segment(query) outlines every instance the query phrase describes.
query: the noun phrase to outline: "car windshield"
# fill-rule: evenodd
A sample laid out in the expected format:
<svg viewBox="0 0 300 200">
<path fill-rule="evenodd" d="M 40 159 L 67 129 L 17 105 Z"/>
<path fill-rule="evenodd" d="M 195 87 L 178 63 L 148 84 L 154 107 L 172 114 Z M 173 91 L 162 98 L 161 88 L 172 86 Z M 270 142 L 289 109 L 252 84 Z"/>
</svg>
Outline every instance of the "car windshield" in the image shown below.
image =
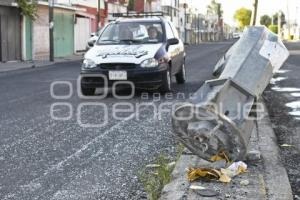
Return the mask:
<svg viewBox="0 0 300 200">
<path fill-rule="evenodd" d="M 131 44 L 140 43 L 161 43 L 163 40 L 163 36 L 162 27 L 161 23 L 157 22 L 119 22 L 121 23 L 116 22 L 118 23 L 113 23 L 109 25 L 108 26 L 102 33 L 97 42 L 97 44 L 114 44 L 127 43 Z"/>
</svg>

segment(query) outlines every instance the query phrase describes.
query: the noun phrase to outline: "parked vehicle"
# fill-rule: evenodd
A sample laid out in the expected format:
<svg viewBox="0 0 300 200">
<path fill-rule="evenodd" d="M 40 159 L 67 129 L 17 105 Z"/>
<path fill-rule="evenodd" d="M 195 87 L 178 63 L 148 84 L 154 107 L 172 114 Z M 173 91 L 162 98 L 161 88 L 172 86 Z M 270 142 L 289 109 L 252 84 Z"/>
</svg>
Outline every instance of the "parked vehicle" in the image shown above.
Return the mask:
<svg viewBox="0 0 300 200">
<path fill-rule="evenodd" d="M 106 76 L 109 85 L 116 81 L 131 81 L 137 88 L 156 89 L 160 89 L 160 91 L 166 92 L 171 90 L 171 77 L 175 76 L 178 84 L 184 83 L 186 78 L 185 73 L 185 51 L 183 42 L 180 40 L 176 29 L 171 22 L 162 17 L 152 16 L 153 17 L 131 18 L 120 18 L 115 21 L 110 23 L 104 28 L 95 44 L 85 55 L 80 74 L 85 74 L 81 81 L 81 90 L 84 95 L 93 95 L 96 88 L 104 86 L 104 81 L 93 76 L 99 74 Z"/>
<path fill-rule="evenodd" d="M 91 33 L 90 37 L 87 43 L 86 50 L 88 50 L 93 47 L 96 41 L 97 41 L 102 30 L 101 28 L 100 30 L 99 30 L 96 32 Z"/>
<path fill-rule="evenodd" d="M 239 39 L 241 37 L 242 33 L 238 32 L 234 32 L 233 35 L 234 40 L 235 39 Z"/>
</svg>

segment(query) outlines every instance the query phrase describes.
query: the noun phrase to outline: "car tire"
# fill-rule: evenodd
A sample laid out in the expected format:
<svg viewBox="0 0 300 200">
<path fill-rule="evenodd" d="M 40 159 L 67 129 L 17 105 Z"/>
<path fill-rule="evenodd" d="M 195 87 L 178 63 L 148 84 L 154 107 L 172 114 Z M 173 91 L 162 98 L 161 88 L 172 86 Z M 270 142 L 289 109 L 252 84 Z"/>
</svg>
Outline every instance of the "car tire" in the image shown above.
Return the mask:
<svg viewBox="0 0 300 200">
<path fill-rule="evenodd" d="M 172 83 L 171 79 L 172 81 L 171 76 L 170 69 L 169 69 L 167 70 L 163 73 L 163 75 L 162 84 L 160 88 L 160 91 L 163 92 L 167 92 L 171 91 L 171 81 Z"/>
<path fill-rule="evenodd" d="M 95 94 L 95 88 L 85 88 L 81 87 L 82 94 L 85 96 L 91 96 Z"/>
<path fill-rule="evenodd" d="M 183 66 L 182 64 L 180 71 L 176 74 L 176 80 L 178 84 L 184 84 L 186 80 L 186 74 L 185 65 L 183 62 Z"/>
</svg>

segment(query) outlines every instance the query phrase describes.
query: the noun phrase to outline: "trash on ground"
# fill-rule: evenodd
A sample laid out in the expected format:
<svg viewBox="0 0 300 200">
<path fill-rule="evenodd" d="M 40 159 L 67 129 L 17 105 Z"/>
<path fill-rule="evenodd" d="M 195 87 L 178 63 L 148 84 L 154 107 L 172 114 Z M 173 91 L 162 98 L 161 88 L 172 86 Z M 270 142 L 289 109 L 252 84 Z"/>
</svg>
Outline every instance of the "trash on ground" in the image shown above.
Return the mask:
<svg viewBox="0 0 300 200">
<path fill-rule="evenodd" d="M 249 185 L 249 180 L 242 180 L 241 182 L 240 180 L 240 185 L 245 186 Z"/>
<path fill-rule="evenodd" d="M 201 178 L 205 178 L 209 180 L 217 180 L 219 179 L 221 174 L 220 173 L 218 170 L 207 168 L 190 168 L 188 171 L 188 179 L 189 181 L 193 181 L 198 179 Z"/>
<path fill-rule="evenodd" d="M 207 189 L 205 187 L 198 185 L 192 185 L 191 184 L 190 189 L 195 190 L 202 190 Z"/>
<path fill-rule="evenodd" d="M 210 160 L 212 161 L 216 161 L 225 160 L 228 164 L 230 162 L 229 158 L 227 157 L 229 156 L 227 156 L 225 151 L 220 151 L 217 155 L 213 156 L 212 156 Z"/>
<path fill-rule="evenodd" d="M 161 166 L 158 164 L 149 164 L 145 166 L 147 167 L 145 168 L 157 168 Z"/>
<path fill-rule="evenodd" d="M 175 166 L 176 164 L 176 162 L 174 161 L 169 163 L 168 164 L 168 168 L 171 168 Z"/>
<path fill-rule="evenodd" d="M 283 144 L 279 146 L 283 147 L 292 147 L 294 145 L 286 144 Z"/>
<path fill-rule="evenodd" d="M 198 179 L 215 180 L 217 180 L 224 183 L 229 183 L 234 176 L 238 175 L 247 171 L 247 164 L 241 161 L 239 161 L 231 164 L 229 167 L 225 168 L 216 169 L 208 168 L 189 168 L 187 172 L 187 176 L 189 181 L 194 181 Z"/>
<path fill-rule="evenodd" d="M 239 162 L 235 162 L 231 164 L 227 169 L 226 167 L 226 170 L 230 170 L 234 175 L 235 176 L 239 174 L 243 173 L 247 171 L 247 164 L 241 161 L 237 161 Z"/>
</svg>

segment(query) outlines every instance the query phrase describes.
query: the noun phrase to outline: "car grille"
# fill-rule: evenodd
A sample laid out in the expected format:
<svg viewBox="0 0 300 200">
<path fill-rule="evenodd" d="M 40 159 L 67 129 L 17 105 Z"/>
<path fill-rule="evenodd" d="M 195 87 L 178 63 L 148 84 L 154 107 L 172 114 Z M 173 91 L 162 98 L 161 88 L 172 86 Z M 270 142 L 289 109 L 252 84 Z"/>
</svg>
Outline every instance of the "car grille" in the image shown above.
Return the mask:
<svg viewBox="0 0 300 200">
<path fill-rule="evenodd" d="M 116 70 L 121 70 L 132 69 L 136 68 L 137 65 L 133 63 L 104 63 L 97 66 L 100 66 L 101 69 Z"/>
</svg>

